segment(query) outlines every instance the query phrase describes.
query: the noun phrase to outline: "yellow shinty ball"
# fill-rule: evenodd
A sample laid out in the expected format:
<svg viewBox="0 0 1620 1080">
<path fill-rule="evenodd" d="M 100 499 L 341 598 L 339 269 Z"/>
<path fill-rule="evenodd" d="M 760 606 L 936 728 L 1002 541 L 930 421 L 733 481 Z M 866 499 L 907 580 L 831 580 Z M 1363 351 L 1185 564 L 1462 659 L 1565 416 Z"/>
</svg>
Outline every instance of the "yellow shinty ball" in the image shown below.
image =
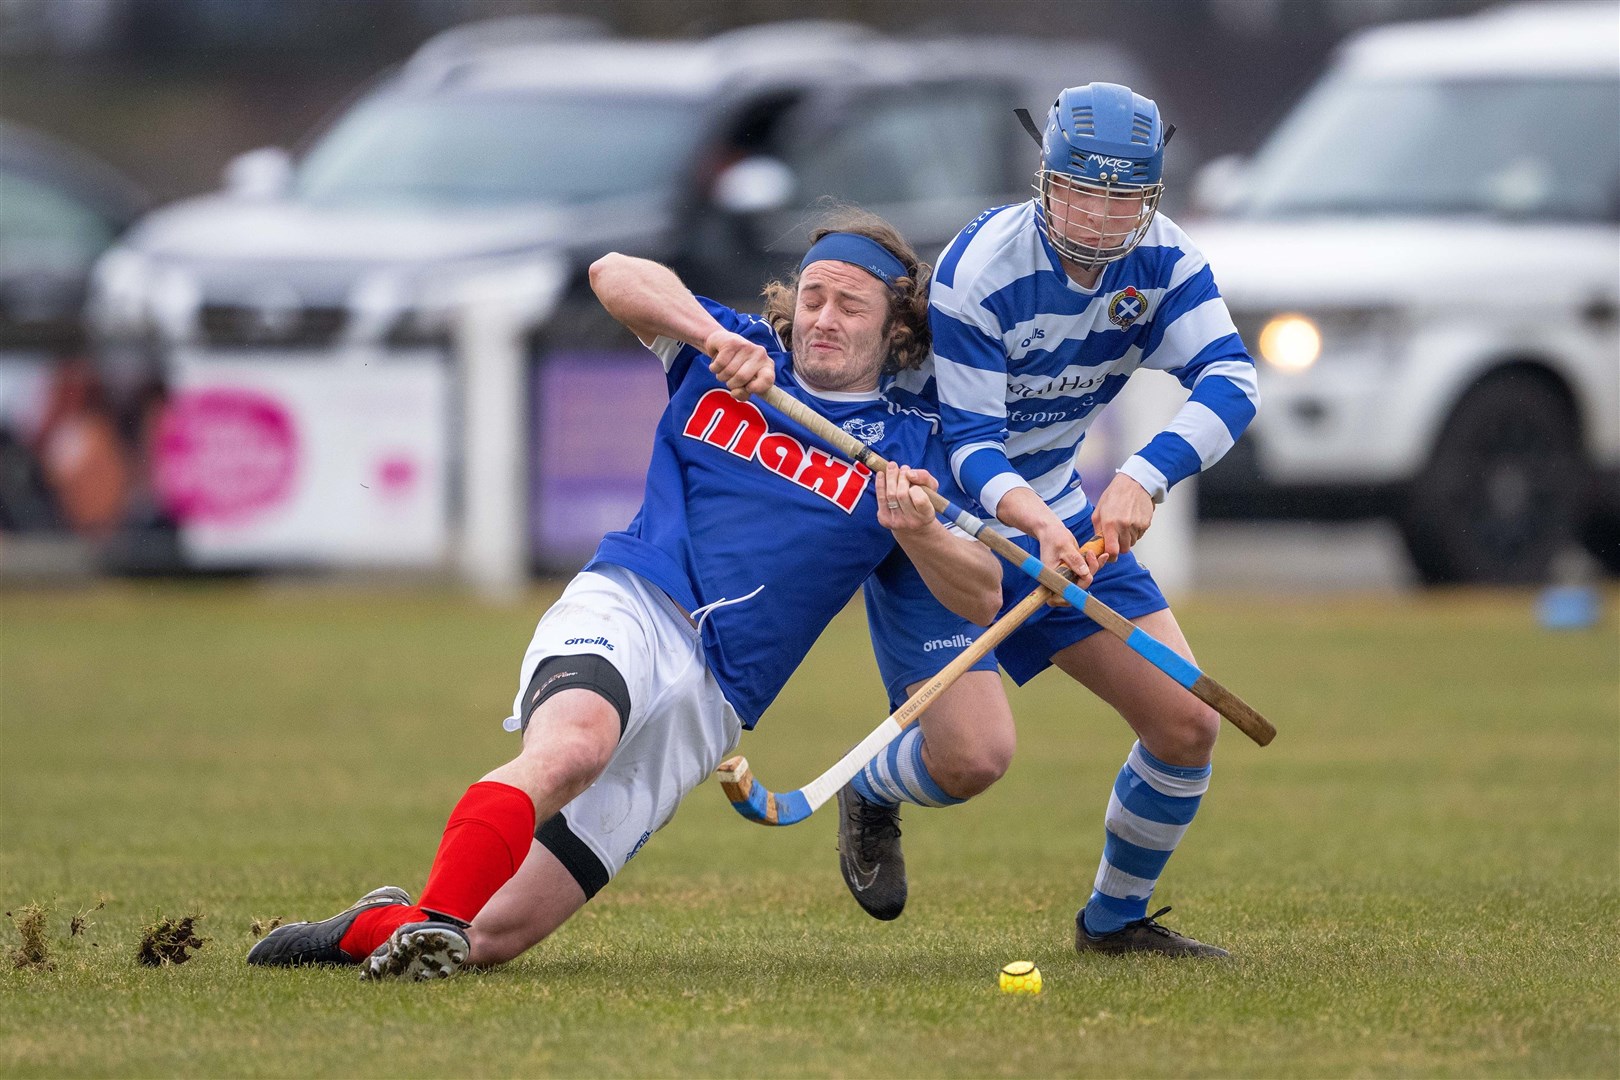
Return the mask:
<svg viewBox="0 0 1620 1080">
<path fill-rule="evenodd" d="M 1000 971 L 999 986 L 1003 993 L 1037 995 L 1042 991 L 1042 976 L 1035 964 L 1029 961 L 1015 961 L 1005 965 Z"/>
</svg>

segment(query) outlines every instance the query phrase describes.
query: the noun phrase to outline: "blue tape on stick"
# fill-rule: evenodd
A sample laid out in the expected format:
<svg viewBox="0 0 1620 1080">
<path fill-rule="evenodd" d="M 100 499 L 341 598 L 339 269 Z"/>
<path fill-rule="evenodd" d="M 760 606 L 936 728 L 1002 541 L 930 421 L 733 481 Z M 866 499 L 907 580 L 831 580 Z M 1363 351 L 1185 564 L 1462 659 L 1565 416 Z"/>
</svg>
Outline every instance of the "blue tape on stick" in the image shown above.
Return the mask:
<svg viewBox="0 0 1620 1080">
<path fill-rule="evenodd" d="M 1189 690 L 1202 674 L 1196 666 L 1138 627 L 1126 638 L 1126 644 Z"/>
<path fill-rule="evenodd" d="M 743 801 L 737 801 L 733 800 L 732 804 L 739 813 L 745 817 L 755 821 L 766 821 L 767 809 L 767 799 L 768 793 L 764 787 L 756 781 L 750 785 L 747 798 Z"/>
<path fill-rule="evenodd" d="M 733 808 L 744 817 L 756 822 L 784 825 L 796 824 L 810 816 L 812 809 L 802 791 L 787 792 L 776 796 L 777 818 L 775 822 L 768 822 L 769 794 L 764 786 L 755 781 L 750 787 L 748 796 L 744 801 L 732 801 Z"/>
<path fill-rule="evenodd" d="M 1079 610 L 1083 610 L 1085 604 L 1089 597 L 1089 593 L 1077 585 L 1071 583 L 1066 585 L 1061 594 L 1072 606 Z M 1039 576 L 1045 568 L 1036 556 L 1028 556 L 1021 565 L 1021 570 L 1027 574 L 1039 580 Z"/>
<path fill-rule="evenodd" d="M 812 812 L 807 799 L 800 790 L 795 790 L 777 796 L 778 824 L 785 825 L 794 824 L 807 818 Z"/>
</svg>

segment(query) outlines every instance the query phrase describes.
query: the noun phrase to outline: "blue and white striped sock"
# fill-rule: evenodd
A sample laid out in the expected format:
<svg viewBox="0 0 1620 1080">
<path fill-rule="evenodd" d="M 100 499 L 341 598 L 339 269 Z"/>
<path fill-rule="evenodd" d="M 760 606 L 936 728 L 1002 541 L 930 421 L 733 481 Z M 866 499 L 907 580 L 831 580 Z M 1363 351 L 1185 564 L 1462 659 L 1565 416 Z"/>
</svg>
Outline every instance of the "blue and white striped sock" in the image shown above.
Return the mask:
<svg viewBox="0 0 1620 1080">
<path fill-rule="evenodd" d="M 924 764 L 923 751 L 924 740 L 921 727 L 913 725 L 895 739 L 851 781 L 856 792 L 866 801 L 890 805 L 906 802 L 922 806 L 939 807 L 953 805 L 966 801 L 949 795 L 932 778 Z"/>
<path fill-rule="evenodd" d="M 1134 745 L 1114 784 L 1105 819 L 1105 845 L 1092 893 L 1083 912 L 1084 928 L 1093 935 L 1110 933 L 1146 915 L 1148 902 L 1164 867 L 1196 813 L 1208 785 L 1212 766 L 1188 767 L 1170 765 L 1153 757 L 1138 743 Z"/>
</svg>

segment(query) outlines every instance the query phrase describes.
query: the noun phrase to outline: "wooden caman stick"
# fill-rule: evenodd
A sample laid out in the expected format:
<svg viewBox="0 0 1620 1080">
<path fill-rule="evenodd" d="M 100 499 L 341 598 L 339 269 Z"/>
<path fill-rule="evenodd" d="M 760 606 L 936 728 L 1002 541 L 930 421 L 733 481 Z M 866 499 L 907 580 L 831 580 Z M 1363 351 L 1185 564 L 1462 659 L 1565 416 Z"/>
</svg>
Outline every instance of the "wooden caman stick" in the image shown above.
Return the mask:
<svg viewBox="0 0 1620 1080">
<path fill-rule="evenodd" d="M 928 491 L 936 510 L 1056 595 L 1060 595 L 1150 663 L 1205 702 L 1261 746 L 1268 745 L 1276 736 L 1276 728 L 1254 708 L 1203 672 L 1197 666 L 1061 575 L 986 525 L 984 521 L 952 504 L 936 491 Z M 876 473 L 887 468 L 888 462 L 869 447 L 774 385 L 762 396 L 768 404 Z"/>
<path fill-rule="evenodd" d="M 716 771 L 730 804 L 746 819 L 762 825 L 785 826 L 805 820 L 857 774 L 961 676 L 1047 602 L 1053 593 L 1041 585 L 982 633 L 975 642 L 952 661 L 826 772 L 800 789 L 779 794 L 771 792 L 753 777 L 747 759 L 740 755 L 725 760 Z M 1098 553 L 1102 549 L 1100 538 L 1087 545 Z"/>
</svg>

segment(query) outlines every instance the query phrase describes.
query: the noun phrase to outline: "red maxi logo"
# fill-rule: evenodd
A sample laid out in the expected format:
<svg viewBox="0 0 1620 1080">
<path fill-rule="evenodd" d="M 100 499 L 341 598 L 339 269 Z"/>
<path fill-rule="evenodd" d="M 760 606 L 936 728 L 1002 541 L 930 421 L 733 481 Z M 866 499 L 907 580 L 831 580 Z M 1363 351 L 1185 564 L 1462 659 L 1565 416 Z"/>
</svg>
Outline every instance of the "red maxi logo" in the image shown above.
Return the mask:
<svg viewBox="0 0 1620 1080">
<path fill-rule="evenodd" d="M 738 402 L 725 389 L 710 390 L 699 400 L 682 434 L 722 449 L 740 458 L 755 460 L 769 470 L 827 499 L 848 513 L 852 513 L 872 474 L 863 464 L 843 462 L 818 449 L 809 448 L 788 434 L 770 431 L 763 412 L 751 402 Z"/>
</svg>

